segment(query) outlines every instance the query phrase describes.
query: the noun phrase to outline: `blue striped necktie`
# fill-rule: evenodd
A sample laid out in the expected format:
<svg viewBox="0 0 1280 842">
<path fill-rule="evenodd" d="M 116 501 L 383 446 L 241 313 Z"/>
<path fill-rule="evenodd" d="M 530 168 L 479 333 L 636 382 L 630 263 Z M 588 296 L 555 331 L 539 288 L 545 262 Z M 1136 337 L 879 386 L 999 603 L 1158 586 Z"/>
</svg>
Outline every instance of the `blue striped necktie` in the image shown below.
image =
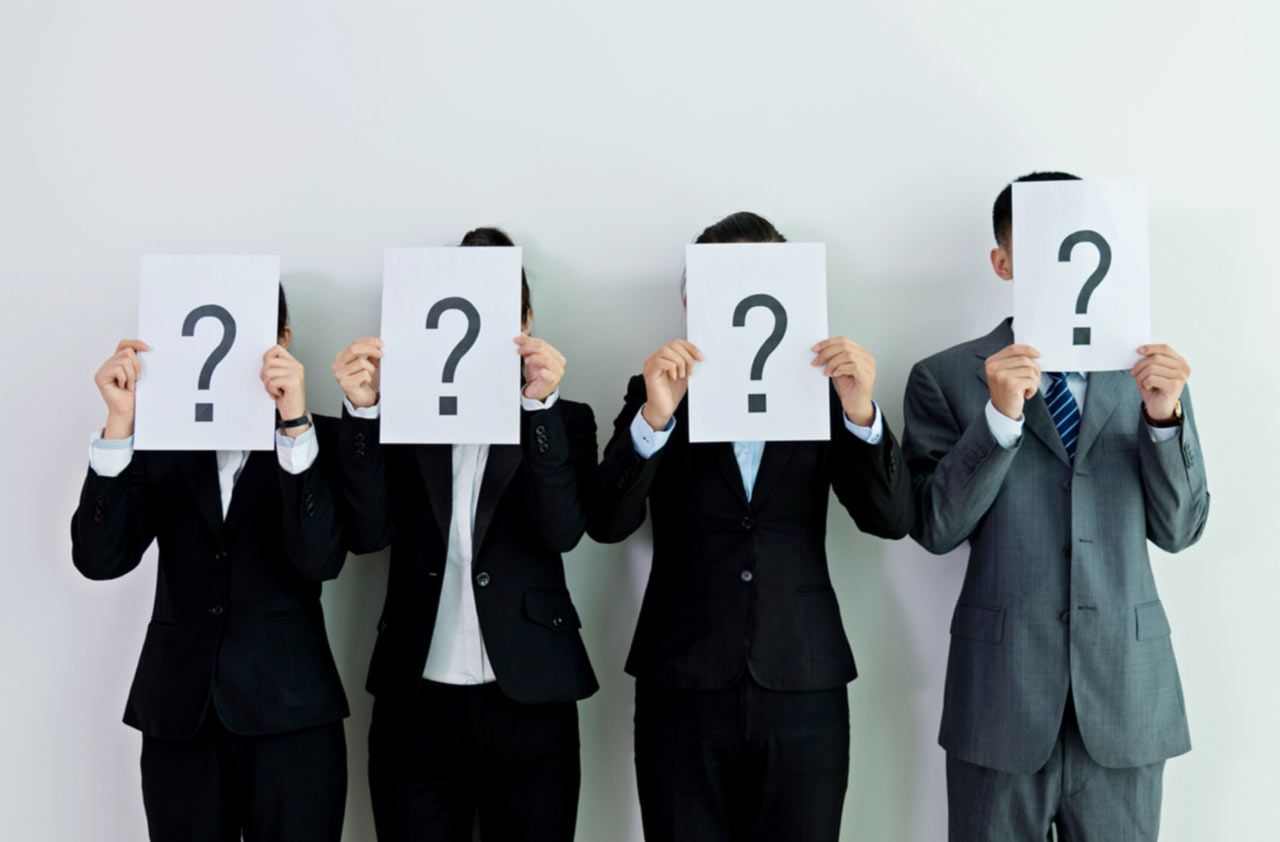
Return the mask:
<svg viewBox="0 0 1280 842">
<path fill-rule="evenodd" d="M 1049 412 L 1059 433 L 1065 449 L 1070 459 L 1074 460 L 1078 438 L 1081 415 L 1077 402 L 1067 386 L 1067 374 L 1063 372 L 1047 372 L 1051 382 L 1045 397 Z"/>
</svg>

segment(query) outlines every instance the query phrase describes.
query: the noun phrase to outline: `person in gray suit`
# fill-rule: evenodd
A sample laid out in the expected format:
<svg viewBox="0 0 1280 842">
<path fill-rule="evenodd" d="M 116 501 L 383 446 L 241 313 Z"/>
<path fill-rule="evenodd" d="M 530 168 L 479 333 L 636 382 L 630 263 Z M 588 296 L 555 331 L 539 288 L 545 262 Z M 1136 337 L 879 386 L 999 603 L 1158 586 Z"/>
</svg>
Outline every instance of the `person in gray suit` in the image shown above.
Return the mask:
<svg viewBox="0 0 1280 842">
<path fill-rule="evenodd" d="M 969 562 L 953 618 L 939 743 L 946 750 L 950 840 L 1045 840 L 1055 827 L 1058 840 L 1156 840 L 1164 760 L 1190 750 L 1184 702 L 1165 612 L 1156 590 L 1146 542 L 1175 553 L 1195 543 L 1205 527 L 1210 499 L 1187 383 L 1187 362 L 1167 345 L 1146 345 L 1132 371 L 1041 372 L 1036 349 L 1015 343 L 1010 318 L 987 335 L 935 354 L 912 367 L 905 397 L 904 451 L 918 505 L 912 536 L 927 550 L 942 555 L 969 541 Z M 1012 279 L 1011 186 L 1006 186 L 995 203 L 993 269 L 1004 280 Z M 1064 173 L 1035 173 L 1017 180 L 1074 180 Z"/>
</svg>

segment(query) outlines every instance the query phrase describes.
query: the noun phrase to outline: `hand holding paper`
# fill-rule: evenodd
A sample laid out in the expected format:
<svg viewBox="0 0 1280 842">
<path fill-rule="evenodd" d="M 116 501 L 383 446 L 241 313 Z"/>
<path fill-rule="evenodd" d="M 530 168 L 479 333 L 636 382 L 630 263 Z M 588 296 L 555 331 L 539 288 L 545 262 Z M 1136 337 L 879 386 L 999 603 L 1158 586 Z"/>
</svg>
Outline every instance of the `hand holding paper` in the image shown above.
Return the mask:
<svg viewBox="0 0 1280 842">
<path fill-rule="evenodd" d="M 833 337 L 817 344 L 812 349 L 816 355 L 812 365 L 824 365 L 824 374 L 831 378 L 846 415 L 853 423 L 862 426 L 869 426 L 874 422 L 875 414 L 872 396 L 876 373 L 876 361 L 869 351 L 846 337 Z"/>
</svg>

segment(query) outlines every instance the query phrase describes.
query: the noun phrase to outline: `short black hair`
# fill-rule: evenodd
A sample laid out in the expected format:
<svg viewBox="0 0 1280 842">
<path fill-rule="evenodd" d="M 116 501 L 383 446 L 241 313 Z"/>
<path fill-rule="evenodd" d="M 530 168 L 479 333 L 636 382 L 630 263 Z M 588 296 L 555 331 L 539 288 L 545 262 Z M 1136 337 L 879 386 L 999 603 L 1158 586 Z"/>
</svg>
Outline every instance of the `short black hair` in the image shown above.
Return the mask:
<svg viewBox="0 0 1280 842">
<path fill-rule="evenodd" d="M 783 243 L 787 240 L 768 220 L 757 214 L 746 211 L 740 211 L 724 218 L 703 230 L 694 242 L 698 244 L 746 243 Z"/>
<path fill-rule="evenodd" d="M 467 232 L 462 239 L 459 246 L 470 247 L 487 247 L 497 246 L 510 247 L 515 245 L 510 236 L 500 229 L 495 227 L 480 227 Z M 521 270 L 522 304 L 521 316 L 522 320 L 528 320 L 531 315 L 531 298 L 525 270 L 522 265 Z"/>
<path fill-rule="evenodd" d="M 282 284 L 278 284 L 278 305 L 277 328 L 277 337 L 282 337 L 289 324 L 289 318 L 288 307 L 285 292 Z"/>
<path fill-rule="evenodd" d="M 1055 181 L 1082 180 L 1078 177 L 1065 172 L 1053 171 L 1037 171 L 1019 177 L 1004 187 L 998 195 L 993 206 L 992 214 L 993 232 L 997 245 L 1008 248 L 1012 225 L 1012 183 Z"/>
</svg>

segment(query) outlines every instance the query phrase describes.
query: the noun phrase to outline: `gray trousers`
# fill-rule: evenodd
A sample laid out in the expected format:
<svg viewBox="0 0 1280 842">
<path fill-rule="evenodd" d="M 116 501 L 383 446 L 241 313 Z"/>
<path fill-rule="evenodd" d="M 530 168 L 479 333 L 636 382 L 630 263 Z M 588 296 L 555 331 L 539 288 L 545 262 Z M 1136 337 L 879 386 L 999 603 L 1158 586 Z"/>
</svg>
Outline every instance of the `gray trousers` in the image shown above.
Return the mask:
<svg viewBox="0 0 1280 842">
<path fill-rule="evenodd" d="M 948 755 L 949 842 L 1043 842 L 1056 839 L 1060 842 L 1153 842 L 1158 838 L 1164 762 L 1133 768 L 1112 769 L 1101 766 L 1090 757 L 1082 741 L 1073 708 L 1069 700 L 1060 736 L 1045 766 L 1034 774 L 1018 775 L 978 766 Z"/>
</svg>

